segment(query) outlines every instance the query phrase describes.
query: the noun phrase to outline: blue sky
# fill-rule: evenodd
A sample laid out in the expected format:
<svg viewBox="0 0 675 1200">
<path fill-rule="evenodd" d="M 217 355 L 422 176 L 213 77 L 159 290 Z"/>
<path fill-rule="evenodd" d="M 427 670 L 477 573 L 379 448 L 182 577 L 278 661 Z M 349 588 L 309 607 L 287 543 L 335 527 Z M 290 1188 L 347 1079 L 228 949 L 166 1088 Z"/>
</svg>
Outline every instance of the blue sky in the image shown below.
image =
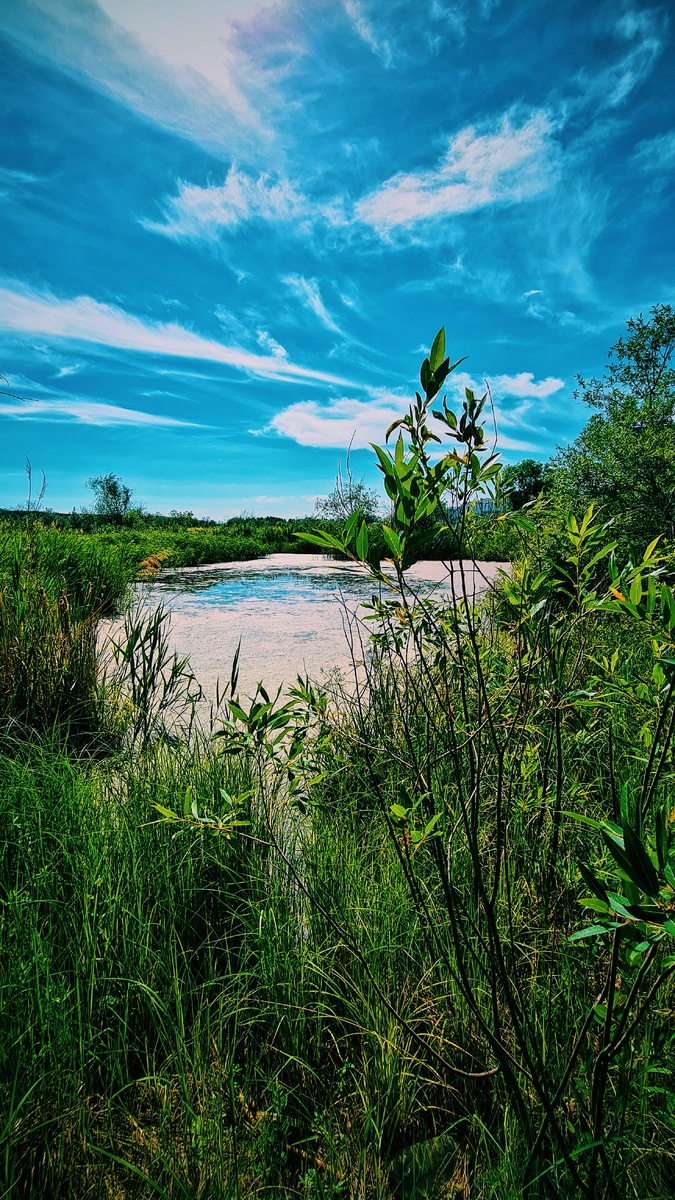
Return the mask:
<svg viewBox="0 0 675 1200">
<path fill-rule="evenodd" d="M 84 481 L 93 474 L 116 471 L 150 510 L 186 509 L 220 518 L 240 512 L 303 514 L 332 487 L 337 461 L 353 437 L 353 470 L 377 482 L 368 442 L 382 440 L 388 423 L 406 407 L 425 348 L 444 323 L 452 356 L 469 355 L 453 388 L 490 379 L 504 458 L 544 457 L 577 433 L 587 414 L 572 396 L 575 374 L 599 372 L 627 317 L 660 302 L 675 302 L 673 16 L 671 4 L 517 0 L 296 0 L 99 0 L 0 0 L 2 55 L 0 152 L 0 370 L 23 401 L 0 396 L 0 505 L 25 500 L 24 456 L 48 477 L 47 505 L 66 510 L 91 501 Z"/>
</svg>

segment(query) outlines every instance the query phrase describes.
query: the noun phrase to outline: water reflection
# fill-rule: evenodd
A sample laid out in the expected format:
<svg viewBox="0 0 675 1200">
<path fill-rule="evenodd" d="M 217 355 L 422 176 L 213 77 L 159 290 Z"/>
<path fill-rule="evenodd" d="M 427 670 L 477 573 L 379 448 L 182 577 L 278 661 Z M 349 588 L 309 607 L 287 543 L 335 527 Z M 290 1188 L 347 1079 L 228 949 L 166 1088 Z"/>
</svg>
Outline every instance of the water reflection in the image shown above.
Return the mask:
<svg viewBox="0 0 675 1200">
<path fill-rule="evenodd" d="M 257 568 L 247 569 L 239 565 L 236 569 L 222 568 L 207 568 L 185 572 L 166 572 L 153 583 L 152 591 L 160 595 L 184 596 L 199 595 L 203 604 L 221 607 L 238 607 L 249 601 L 292 604 L 296 602 L 333 602 L 342 596 L 359 601 L 370 600 L 374 589 L 373 582 L 360 572 L 327 567 L 316 569 L 276 569 L 270 567 L 264 572 Z"/>
</svg>

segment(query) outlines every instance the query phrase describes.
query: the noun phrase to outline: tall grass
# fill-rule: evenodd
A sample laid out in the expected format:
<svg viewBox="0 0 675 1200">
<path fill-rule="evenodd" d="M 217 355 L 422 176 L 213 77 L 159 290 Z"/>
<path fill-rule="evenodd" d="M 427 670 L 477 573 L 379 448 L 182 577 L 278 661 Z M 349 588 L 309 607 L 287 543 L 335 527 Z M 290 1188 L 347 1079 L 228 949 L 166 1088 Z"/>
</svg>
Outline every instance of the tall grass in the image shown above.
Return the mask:
<svg viewBox="0 0 675 1200">
<path fill-rule="evenodd" d="M 0 964 L 3 1107 L 2 1184 L 9 1196 L 234 1196 L 521 1197 L 529 1143 L 501 1073 L 495 1074 L 485 1027 L 494 1021 L 516 1062 L 520 1053 L 505 991 L 492 988 L 469 837 L 458 825 L 458 784 L 448 752 L 448 711 L 462 700 L 450 670 L 444 705 L 427 704 L 431 682 L 407 658 L 406 688 L 386 646 L 372 660 L 370 688 L 318 713 L 310 741 L 293 766 L 303 784 L 290 808 L 286 757 L 273 729 L 257 738 L 248 705 L 217 743 L 149 741 L 144 751 L 95 762 L 78 758 L 55 742 L 7 745 L 0 759 Z M 578 1056 L 559 1109 L 572 1144 L 586 1146 L 591 1077 L 603 1025 L 592 1009 L 607 969 L 606 950 L 568 943 L 566 935 L 579 927 L 577 861 L 595 865 L 603 855 L 591 831 L 566 821 L 553 859 L 555 825 L 542 788 L 547 750 L 541 715 L 531 712 L 505 773 L 511 810 L 506 874 L 494 907 L 512 988 L 551 1078 L 563 1076 L 573 1052 Z M 675 1179 L 673 1151 L 671 989 L 666 988 L 610 1073 L 610 1095 L 619 1121 L 606 1140 L 615 1166 L 615 1194 L 668 1197 Z M 610 786 L 606 723 L 569 716 L 562 725 L 563 802 L 590 815 L 602 813 Z M 452 884 L 462 923 L 458 942 L 434 859 L 437 837 L 415 849 L 416 815 L 398 816 L 431 755 L 433 795 L 446 797 L 452 849 Z M 635 783 L 642 768 L 634 753 L 643 725 L 654 721 L 646 706 L 617 713 L 612 721 L 614 770 Z M 582 1195 L 556 1151 L 534 1171 L 530 1195 Z M 603 648 L 619 647 L 640 677 L 650 647 L 637 645 L 627 625 L 604 618 L 595 635 Z M 489 865 L 495 777 L 485 761 L 479 833 Z M 512 647 L 508 633 L 491 636 L 493 682 Z M 538 1110 L 535 1082 L 523 1074 L 525 1103 Z M 631 990 L 629 966 L 615 985 L 620 998 Z M 176 821 L 158 823 L 157 805 L 176 814 Z M 233 802 L 244 826 L 227 824 Z"/>
<path fill-rule="evenodd" d="M 675 595 L 655 547 L 620 571 L 605 529 L 592 514 L 559 530 L 554 556 L 527 515 L 516 518 L 527 551 L 491 595 L 475 604 L 460 563 L 451 608 L 413 596 L 403 576 L 414 546 L 424 545 L 439 469 L 424 458 L 424 405 L 409 414 L 412 454 L 380 455 L 399 503 L 378 534 L 389 547 L 399 587 L 381 573 L 369 529 L 356 518 L 327 547 L 370 565 L 375 592 L 368 620 L 351 624 L 355 677 L 323 696 L 302 680 L 288 697 L 238 697 L 235 667 L 210 736 L 188 723 L 166 733 L 173 701 L 190 709 L 191 681 L 185 664 L 166 656 L 161 613 L 142 626 L 130 618 L 118 648 L 119 690 L 101 686 L 92 640 L 79 667 L 75 631 L 122 601 L 140 552 L 93 561 L 54 531 L 3 564 L 4 684 L 26 677 L 25 700 L 11 698 L 0 747 L 0 1196 L 220 1197 L 403 1198 L 665 1200 L 675 1192 L 675 1037 L 675 847 L 674 843 Z M 49 696 L 73 715 L 79 679 L 104 724 L 124 730 L 96 757 L 40 711 L 40 653 L 51 671 Z M 469 450 L 448 457 L 469 518 L 472 489 L 493 478 L 477 459 L 483 447 L 475 398 L 468 395 L 459 435 Z M 428 397 L 447 364 L 422 370 Z M 55 624 L 63 596 L 75 598 L 64 626 Z"/>
<path fill-rule="evenodd" d="M 122 604 L 135 571 L 133 560 L 122 547 L 95 542 L 81 534 L 33 526 L 23 529 L 7 531 L 0 538 L 0 719 L 4 727 L 14 724 L 41 732 L 66 727 L 74 737 L 85 738 L 98 722 L 97 684 L 99 675 L 96 639 L 99 618 L 113 614 Z"/>
<path fill-rule="evenodd" d="M 200 1196 L 293 1195 L 389 1194 L 389 1168 L 402 1146 L 437 1127 L 444 1097 L 436 1074 L 390 1017 L 370 974 L 412 1019 L 432 1001 L 433 989 L 415 971 L 418 924 L 377 833 L 366 834 L 357 821 L 320 823 L 304 844 L 307 874 L 337 912 L 356 901 L 364 912 L 364 930 L 374 947 L 368 974 L 361 973 L 320 912 L 308 908 L 283 860 L 270 856 L 266 837 L 253 812 L 247 838 L 176 837 L 170 828 L 151 824 L 154 802 L 174 806 L 189 786 L 199 804 L 218 810 L 221 787 L 233 792 L 250 782 L 241 766 L 229 758 L 157 750 L 132 769 L 81 768 L 56 748 L 45 746 L 1 760 L 2 902 L 3 994 L 2 1055 L 5 1117 L 2 1162 L 3 1188 L 15 1195 L 152 1194 Z"/>
</svg>

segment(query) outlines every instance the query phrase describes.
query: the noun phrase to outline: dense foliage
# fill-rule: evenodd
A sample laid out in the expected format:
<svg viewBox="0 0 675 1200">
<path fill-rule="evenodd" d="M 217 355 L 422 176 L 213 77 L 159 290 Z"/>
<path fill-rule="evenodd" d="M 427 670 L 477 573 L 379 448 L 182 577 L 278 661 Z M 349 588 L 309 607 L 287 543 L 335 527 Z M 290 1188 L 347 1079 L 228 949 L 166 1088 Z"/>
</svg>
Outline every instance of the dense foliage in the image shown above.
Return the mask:
<svg viewBox="0 0 675 1200">
<path fill-rule="evenodd" d="M 607 370 L 602 379 L 579 379 L 579 397 L 595 411 L 582 432 L 570 447 L 559 452 L 549 465 L 555 499 L 563 507 L 571 503 L 578 511 L 591 500 L 602 504 L 607 514 L 616 517 L 622 534 L 629 543 L 645 542 L 660 534 L 675 540 L 675 364 L 675 312 L 670 305 L 656 305 L 647 320 L 641 315 L 628 321 L 626 337 L 620 338 L 611 350 Z"/>
<path fill-rule="evenodd" d="M 421 391 L 379 461 L 391 507 L 388 520 L 368 523 L 357 511 L 344 524 L 299 531 L 307 543 L 368 565 L 375 595 L 365 620 L 348 623 L 357 673 L 322 695 L 303 680 L 285 697 L 239 695 L 236 662 L 219 708 L 199 733 L 189 666 L 168 654 L 161 616 L 128 617 L 118 638 L 117 675 L 103 682 L 96 659 L 71 657 L 68 677 L 51 685 L 62 705 L 36 738 L 32 704 L 9 704 L 0 733 L 0 1067 L 3 1101 L 0 1191 L 6 1195 L 227 1198 L 256 1197 L 495 1200 L 669 1198 L 675 1189 L 675 1036 L 675 812 L 675 588 L 658 544 L 626 562 L 611 527 L 590 507 L 551 530 L 551 510 L 538 505 L 479 521 L 472 501 L 489 493 L 500 512 L 502 471 L 483 440 L 483 400 L 469 391 L 458 415 L 441 400 L 442 383 L 452 369 L 440 333 L 422 368 Z M 90 535 L 35 526 L 6 534 L 2 559 L 4 646 L 23 663 L 52 643 L 46 602 L 84 623 L 122 604 L 141 552 L 137 529 Z M 454 605 L 421 600 L 405 583 L 406 566 L 443 536 L 462 544 L 493 529 L 513 547 L 511 568 L 493 591 L 475 599 L 464 564 L 453 567 Z M 74 739 L 67 697 L 81 686 L 94 705 L 80 714 Z M 440 454 L 434 450 L 428 417 L 432 405 L 447 438 Z M 386 546 L 395 578 L 380 571 L 380 545 Z"/>
</svg>

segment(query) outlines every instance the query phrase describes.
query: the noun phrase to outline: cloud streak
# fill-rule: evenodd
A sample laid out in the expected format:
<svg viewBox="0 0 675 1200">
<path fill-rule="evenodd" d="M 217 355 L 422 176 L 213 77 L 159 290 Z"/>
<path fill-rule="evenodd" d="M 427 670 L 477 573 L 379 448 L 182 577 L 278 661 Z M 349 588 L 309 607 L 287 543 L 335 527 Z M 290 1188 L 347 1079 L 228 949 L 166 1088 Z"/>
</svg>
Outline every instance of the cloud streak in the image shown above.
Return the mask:
<svg viewBox="0 0 675 1200">
<path fill-rule="evenodd" d="M 337 376 L 297 365 L 275 354 L 263 356 L 204 337 L 178 324 L 145 321 L 117 307 L 99 302 L 85 295 L 66 301 L 47 293 L 37 293 L 22 287 L 0 286 L 0 329 L 19 335 L 42 336 L 50 340 L 61 340 L 166 357 L 201 360 L 225 365 L 261 378 L 299 383 L 321 383 L 353 387 L 358 385 Z"/>
<path fill-rule="evenodd" d="M 515 125 L 513 114 L 507 113 L 497 122 L 479 129 L 473 126 L 466 127 L 451 140 L 446 153 L 437 167 L 431 170 L 397 174 L 356 203 L 355 212 L 357 218 L 383 235 L 399 227 L 409 227 L 421 221 L 469 213 L 493 204 L 512 204 L 536 197 L 550 188 L 558 177 L 557 157 L 552 135 L 554 127 L 550 116 L 545 110 L 535 110 L 523 124 Z"/>
<path fill-rule="evenodd" d="M 29 400 L 22 404 L 14 403 L 10 404 L 0 403 L 0 417 L 22 420 L 33 420 L 55 422 L 69 419 L 85 425 L 102 427 L 119 426 L 153 427 L 200 427 L 194 423 L 97 401 L 71 398 L 47 400 Z"/>
<path fill-rule="evenodd" d="M 318 281 L 314 279 L 306 279 L 302 275 L 294 274 L 282 278 L 282 282 L 287 286 L 300 302 L 305 307 L 315 315 L 322 325 L 330 331 L 342 335 L 342 331 L 328 311 L 322 299 Z"/>
<path fill-rule="evenodd" d="M 641 170 L 649 174 L 660 175 L 669 175 L 675 168 L 675 129 L 652 138 L 643 140 L 637 145 L 635 153 L 635 162 Z"/>
</svg>

